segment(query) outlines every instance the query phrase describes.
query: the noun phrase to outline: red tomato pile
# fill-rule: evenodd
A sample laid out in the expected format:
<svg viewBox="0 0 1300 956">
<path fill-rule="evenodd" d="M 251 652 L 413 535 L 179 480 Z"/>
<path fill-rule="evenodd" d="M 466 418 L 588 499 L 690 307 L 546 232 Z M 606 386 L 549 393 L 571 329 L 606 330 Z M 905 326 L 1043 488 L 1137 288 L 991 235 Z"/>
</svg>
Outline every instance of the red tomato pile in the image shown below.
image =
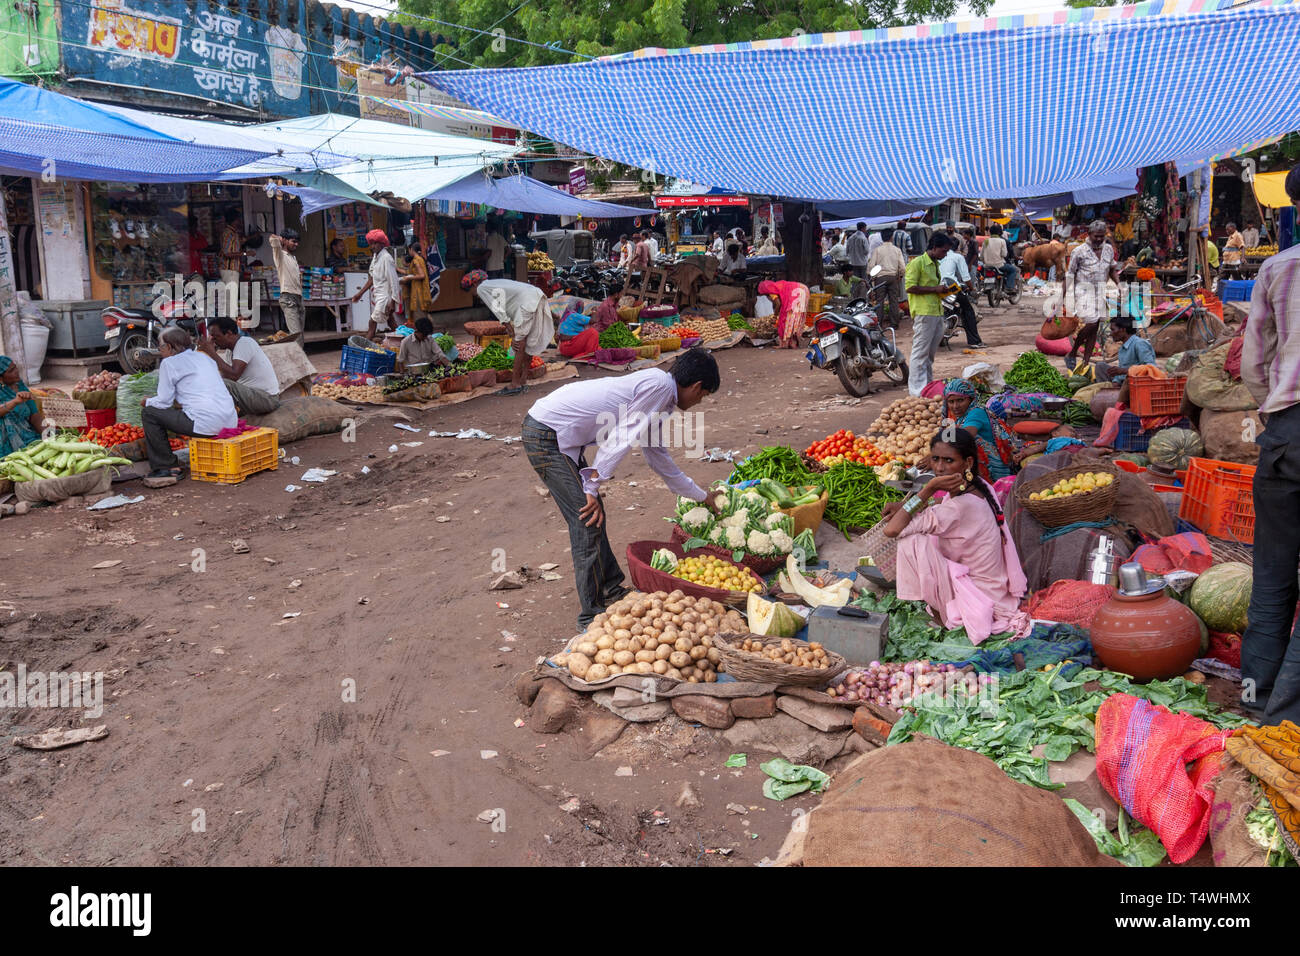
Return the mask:
<svg viewBox="0 0 1300 956">
<path fill-rule="evenodd" d="M 876 447 L 864 437 L 855 436 L 852 431 L 842 429 L 828 437 L 812 444 L 805 451 L 805 455 L 825 464 L 835 464 L 841 461 L 850 461 L 873 467 L 884 464 L 892 458 Z"/>
<path fill-rule="evenodd" d="M 121 423 L 116 423 L 112 425 L 86 431 L 82 436 L 83 440 L 98 444 L 106 448 L 110 448 L 116 445 L 137 441 L 144 437 L 144 431 L 142 427 Z"/>
<path fill-rule="evenodd" d="M 169 439 L 169 445 L 173 451 L 188 447 L 189 441 L 187 438 L 173 437 Z"/>
<path fill-rule="evenodd" d="M 538 368 L 542 367 L 547 363 L 539 356 L 532 356 L 530 363 L 530 368 Z"/>
</svg>

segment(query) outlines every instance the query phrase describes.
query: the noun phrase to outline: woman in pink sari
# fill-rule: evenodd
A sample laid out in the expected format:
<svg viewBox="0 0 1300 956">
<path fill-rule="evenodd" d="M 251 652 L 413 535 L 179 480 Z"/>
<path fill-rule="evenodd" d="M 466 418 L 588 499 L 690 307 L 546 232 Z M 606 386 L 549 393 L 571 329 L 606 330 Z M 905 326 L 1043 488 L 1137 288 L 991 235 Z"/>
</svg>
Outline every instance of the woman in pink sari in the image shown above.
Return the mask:
<svg viewBox="0 0 1300 956">
<path fill-rule="evenodd" d="M 806 317 L 810 294 L 807 286 L 798 282 L 765 280 L 759 284 L 757 292 L 762 295 L 777 295 L 780 301 L 777 326 L 779 347 L 793 349 L 799 346 L 799 337 L 805 329 Z"/>
<path fill-rule="evenodd" d="M 945 628 L 963 627 L 976 645 L 995 633 L 1011 632 L 1021 638 L 1031 631 L 1030 617 L 1018 608 L 1026 589 L 1026 578 L 993 490 L 977 475 L 978 451 L 973 435 L 961 428 L 939 433 L 931 442 L 931 466 L 935 476 L 917 496 L 885 506 L 886 536 L 898 538 L 897 571 L 897 596 L 903 600 L 924 600 Z M 948 493 L 938 504 L 930 502 L 937 490 Z"/>
</svg>

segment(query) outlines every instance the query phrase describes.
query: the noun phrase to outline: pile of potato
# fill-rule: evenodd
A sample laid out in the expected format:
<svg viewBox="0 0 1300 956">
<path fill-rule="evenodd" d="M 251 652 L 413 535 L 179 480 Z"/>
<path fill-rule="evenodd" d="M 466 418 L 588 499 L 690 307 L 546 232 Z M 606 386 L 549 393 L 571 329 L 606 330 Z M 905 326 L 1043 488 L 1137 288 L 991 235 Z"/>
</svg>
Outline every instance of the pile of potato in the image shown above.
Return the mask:
<svg viewBox="0 0 1300 956">
<path fill-rule="evenodd" d="M 878 449 L 912 466 L 929 457 L 929 443 L 942 426 L 942 401 L 915 397 L 906 397 L 895 401 L 884 408 L 868 431 Z"/>
<path fill-rule="evenodd" d="M 686 320 L 690 327 L 701 333 L 702 342 L 712 342 L 730 338 L 732 331 L 726 319 L 704 320 L 694 317 Z"/>
<path fill-rule="evenodd" d="M 656 675 L 693 683 L 716 683 L 720 655 L 712 639 L 721 630 L 747 632 L 747 624 L 738 612 L 710 599 L 688 596 L 678 589 L 672 592 L 632 593 L 598 615 L 572 649 L 552 659 L 558 666 L 566 666 L 574 677 L 591 682 L 622 674 Z"/>
<path fill-rule="evenodd" d="M 385 401 L 382 386 L 344 386 L 332 384 L 318 384 L 312 386 L 311 395 L 333 399 L 343 399 L 365 403 L 381 403 Z"/>
<path fill-rule="evenodd" d="M 816 642 L 805 643 L 786 638 L 779 642 L 765 645 L 761 640 L 747 638 L 738 646 L 740 651 L 753 654 L 771 661 L 804 668 L 826 669 L 830 668 L 830 660 L 822 645 Z"/>
</svg>

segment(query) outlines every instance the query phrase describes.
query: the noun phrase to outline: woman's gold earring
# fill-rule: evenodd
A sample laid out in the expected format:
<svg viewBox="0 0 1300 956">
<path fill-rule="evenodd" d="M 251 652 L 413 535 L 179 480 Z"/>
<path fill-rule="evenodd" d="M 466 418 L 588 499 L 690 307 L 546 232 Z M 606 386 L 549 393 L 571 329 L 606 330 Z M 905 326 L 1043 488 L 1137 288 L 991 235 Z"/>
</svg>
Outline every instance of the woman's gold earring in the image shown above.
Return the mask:
<svg viewBox="0 0 1300 956">
<path fill-rule="evenodd" d="M 965 474 L 966 481 L 973 481 L 974 475 L 972 471 L 968 469 Z"/>
</svg>

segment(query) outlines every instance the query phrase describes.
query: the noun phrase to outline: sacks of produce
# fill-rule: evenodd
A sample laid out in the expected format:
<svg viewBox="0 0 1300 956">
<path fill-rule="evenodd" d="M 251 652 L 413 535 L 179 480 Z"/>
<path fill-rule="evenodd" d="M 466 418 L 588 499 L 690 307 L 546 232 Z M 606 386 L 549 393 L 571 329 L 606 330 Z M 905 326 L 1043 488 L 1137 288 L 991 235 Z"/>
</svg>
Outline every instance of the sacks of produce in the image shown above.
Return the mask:
<svg viewBox="0 0 1300 956">
<path fill-rule="evenodd" d="M 1151 438 L 1147 451 L 1147 456 L 1151 462 L 1173 471 L 1185 470 L 1189 459 L 1193 457 L 1202 457 L 1206 449 L 1200 435 L 1192 429 L 1166 428 L 1159 431 Z"/>
<path fill-rule="evenodd" d="M 1228 562 L 1213 566 L 1201 574 L 1193 584 L 1188 597 L 1188 604 L 1191 608 L 1211 630 L 1242 634 L 1246 627 L 1252 584 L 1252 570 L 1250 566 L 1240 562 Z"/>
<path fill-rule="evenodd" d="M 244 416 L 247 423 L 255 427 L 273 428 L 279 432 L 278 439 L 280 446 L 314 435 L 331 433 L 342 430 L 344 422 L 355 419 L 355 411 L 330 399 L 314 396 L 301 396 L 282 401 L 280 407 L 269 414 Z M 379 391 L 379 386 L 371 386 L 374 390 Z"/>
<path fill-rule="evenodd" d="M 1088 401 L 1090 412 L 1095 421 L 1100 422 L 1104 420 L 1106 412 L 1114 408 L 1119 402 L 1120 390 L 1118 386 L 1106 383 L 1090 396 Z"/>
<path fill-rule="evenodd" d="M 116 418 L 119 423 L 142 426 L 142 411 L 141 400 L 156 396 L 158 387 L 158 371 L 138 373 L 122 377 L 119 381 L 116 396 Z"/>
<path fill-rule="evenodd" d="M 714 637 L 722 630 L 744 632 L 746 623 L 739 613 L 707 598 L 695 598 L 678 591 L 649 593 L 633 592 L 596 616 L 584 634 L 565 652 L 551 659 L 556 665 L 566 667 L 574 677 L 591 683 L 622 674 L 655 675 L 693 683 L 715 683 L 721 655 L 714 646 Z"/>
<path fill-rule="evenodd" d="M 1203 353 L 1187 376 L 1186 395 L 1192 403 L 1204 409 L 1219 411 L 1233 411 L 1255 409 L 1257 404 L 1244 383 L 1231 377 L 1225 369 L 1225 363 L 1232 343 L 1227 343 Z"/>
<path fill-rule="evenodd" d="M 72 497 L 106 493 L 111 489 L 112 473 L 105 467 L 63 477 L 14 483 L 14 490 L 19 500 L 27 502 L 59 502 Z M 124 460 L 119 459 L 123 463 L 130 464 Z"/>
<path fill-rule="evenodd" d="M 1254 439 L 1265 431 L 1256 408 L 1246 411 L 1217 411 L 1203 410 L 1200 416 L 1200 432 L 1203 439 L 1206 457 L 1242 464 L 1257 464 L 1259 448 Z"/>
</svg>

